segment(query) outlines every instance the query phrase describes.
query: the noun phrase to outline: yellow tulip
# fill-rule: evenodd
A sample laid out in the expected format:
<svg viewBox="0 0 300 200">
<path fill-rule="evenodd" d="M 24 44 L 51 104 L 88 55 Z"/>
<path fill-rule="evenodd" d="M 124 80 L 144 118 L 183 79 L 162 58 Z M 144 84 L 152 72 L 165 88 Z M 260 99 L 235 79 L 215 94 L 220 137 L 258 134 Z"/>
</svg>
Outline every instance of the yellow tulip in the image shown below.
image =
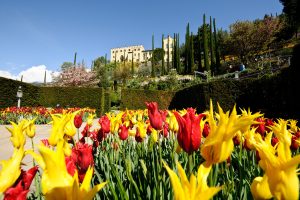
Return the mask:
<svg viewBox="0 0 300 200">
<path fill-rule="evenodd" d="M 122 124 L 122 114 L 124 113 L 120 113 L 115 116 L 115 115 L 110 113 L 108 114 L 107 115 L 110 121 L 110 130 L 112 134 L 113 132 L 113 134 L 118 132 L 119 130 L 120 124 Z"/>
<path fill-rule="evenodd" d="M 37 118 L 38 117 L 34 118 L 33 120 L 28 120 L 24 119 L 25 123 L 24 127 L 26 135 L 31 138 L 33 138 L 35 135 L 36 128 L 34 123 Z"/>
<path fill-rule="evenodd" d="M 258 200 L 258 199 L 262 200 L 263 199 L 271 199 L 272 197 L 272 195 L 269 188 L 268 182 L 268 178 L 266 175 L 262 177 L 256 177 L 253 181 L 251 185 L 251 192 L 253 196 L 253 198 Z"/>
<path fill-rule="evenodd" d="M 91 126 L 93 123 L 94 117 L 95 119 L 96 114 L 92 114 L 90 112 L 87 118 L 87 124 Z"/>
<path fill-rule="evenodd" d="M 156 141 L 157 143 L 158 139 L 159 135 L 157 134 L 159 134 L 157 130 L 153 128 L 151 130 L 151 137 L 155 143 Z"/>
<path fill-rule="evenodd" d="M 257 134 L 255 138 L 256 140 L 255 147 L 258 151 L 261 159 L 260 161 L 260 165 L 263 169 L 268 179 L 268 183 L 271 193 L 275 199 L 280 199 L 299 200 L 299 181 L 298 176 L 296 172 L 297 167 L 300 162 L 300 154 L 292 158 L 290 149 L 291 141 L 291 133 L 287 129 L 287 121 L 281 119 L 270 128 L 275 134 L 279 141 L 275 149 L 270 146 L 269 141 L 265 141 Z"/>
<path fill-rule="evenodd" d="M 290 131 L 292 133 L 296 133 L 299 129 L 298 125 L 297 127 L 297 122 L 299 121 L 295 120 L 289 120 L 288 123 L 289 121 Z"/>
<path fill-rule="evenodd" d="M 63 148 L 64 142 L 63 140 L 59 140 L 57 147 L 55 151 L 47 147 L 42 144 L 39 147 L 39 151 L 41 155 L 39 155 L 31 151 L 27 152 L 32 155 L 40 165 L 43 170 L 41 181 L 42 191 L 43 194 L 47 200 L 62 199 L 72 200 L 75 199 L 93 199 L 96 193 L 102 188 L 103 188 L 106 182 L 97 185 L 91 189 L 90 186 L 90 182 L 92 178 L 93 173 L 93 169 L 89 168 L 84 178 L 83 183 L 79 185 L 77 172 L 73 178 L 67 171 L 64 152 Z"/>
<path fill-rule="evenodd" d="M 254 123 L 255 118 L 259 117 L 261 114 L 257 113 L 253 115 L 237 115 L 235 105 L 230 115 L 229 116 L 229 112 L 224 113 L 222 109 L 218 104 L 219 113 L 214 116 L 212 101 L 210 101 L 210 111 L 206 113 L 207 115 L 207 119 L 209 123 L 210 127 L 210 132 L 201 147 L 201 154 L 206 161 L 208 165 L 219 163 L 225 161 L 231 154 L 234 148 L 233 138 L 238 131 L 244 130 Z M 216 122 L 215 117 L 217 120 Z"/>
<path fill-rule="evenodd" d="M 137 125 L 137 129 L 139 132 L 141 138 L 146 138 L 147 134 L 147 131 L 144 123 L 142 122 L 138 122 Z"/>
<path fill-rule="evenodd" d="M 13 122 L 11 122 L 12 126 L 13 126 L 12 128 L 6 127 L 7 130 L 11 133 L 11 137 L 10 139 L 14 147 L 17 148 L 23 147 L 26 141 L 26 139 L 24 133 L 24 129 L 25 121 L 23 120 L 17 124 Z"/>
<path fill-rule="evenodd" d="M 64 138 L 64 131 L 65 127 L 68 122 L 67 116 L 65 115 L 57 114 L 53 114 L 52 116 L 51 114 L 52 120 L 52 127 L 50 136 L 48 140 L 50 145 L 55 146 L 56 146 L 59 140 Z"/>
<path fill-rule="evenodd" d="M 169 116 L 168 121 L 169 125 L 169 129 L 175 133 L 177 133 L 179 129 L 179 125 L 175 116 L 173 113 L 173 112 L 168 111 Z"/>
<path fill-rule="evenodd" d="M 0 163 L 2 166 L 2 168 L 0 172 L 0 194 L 4 192 L 14 184 L 19 177 L 21 173 L 21 167 L 20 167 L 22 159 L 23 159 L 24 155 L 24 149 L 22 145 L 21 147 L 17 149 L 15 148 L 12 156 L 9 160 L 5 160 L 0 162 Z"/>
<path fill-rule="evenodd" d="M 208 187 L 207 182 L 207 178 L 211 169 L 211 166 L 207 166 L 207 167 L 203 164 L 200 165 L 198 170 L 197 177 L 196 177 L 192 174 L 189 181 L 187 177 L 184 170 L 181 165 L 177 161 L 177 165 L 179 176 L 179 178 L 176 173 L 169 168 L 165 162 L 163 162 L 164 165 L 170 177 L 171 183 L 173 188 L 175 200 L 208 200 L 210 199 L 222 189 L 222 187 Z"/>
</svg>

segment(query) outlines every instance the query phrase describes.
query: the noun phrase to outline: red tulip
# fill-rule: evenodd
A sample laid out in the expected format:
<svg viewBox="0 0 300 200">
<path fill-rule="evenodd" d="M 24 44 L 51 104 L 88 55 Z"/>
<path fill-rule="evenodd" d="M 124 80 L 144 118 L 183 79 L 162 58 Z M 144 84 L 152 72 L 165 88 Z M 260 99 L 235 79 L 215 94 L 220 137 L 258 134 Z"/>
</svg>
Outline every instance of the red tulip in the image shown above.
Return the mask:
<svg viewBox="0 0 300 200">
<path fill-rule="evenodd" d="M 271 141 L 272 146 L 275 146 L 279 141 L 280 140 L 276 137 L 273 137 Z"/>
<path fill-rule="evenodd" d="M 263 117 L 260 117 L 255 120 L 258 122 L 260 122 L 260 124 L 255 124 L 254 127 L 257 127 L 256 132 L 258 132 L 264 139 L 265 133 L 265 121 Z"/>
<path fill-rule="evenodd" d="M 89 134 L 90 125 L 88 124 L 87 123 L 81 133 L 82 135 L 82 137 L 86 137 L 89 136 L 90 132 Z"/>
<path fill-rule="evenodd" d="M 200 121 L 205 115 L 206 114 L 201 114 L 197 116 L 195 116 L 195 110 L 192 108 L 188 108 L 186 114 L 182 117 L 179 113 L 175 112 L 174 113 L 175 116 L 179 125 L 179 128 L 177 136 L 178 142 L 181 148 L 189 154 L 199 149 L 201 141 L 202 131 L 200 125 Z"/>
<path fill-rule="evenodd" d="M 50 145 L 48 139 L 41 139 L 41 141 L 46 147 L 50 147 Z"/>
<path fill-rule="evenodd" d="M 119 136 L 121 140 L 126 140 L 128 137 L 128 129 L 125 125 L 121 125 L 119 129 Z"/>
<path fill-rule="evenodd" d="M 203 132 L 204 133 L 202 133 L 204 137 L 207 137 L 208 136 L 210 131 L 210 127 L 208 123 L 206 122 L 204 125 Z"/>
<path fill-rule="evenodd" d="M 12 187 L 6 190 L 4 194 L 4 200 L 26 200 L 27 193 L 29 192 L 29 189 L 32 181 L 38 170 L 38 166 L 34 166 L 36 167 L 33 167 L 27 171 L 26 172 L 22 170 L 21 169 L 21 173 L 15 184 L 15 187 Z"/>
<path fill-rule="evenodd" d="M 92 151 L 92 146 L 91 146 L 87 144 L 83 144 L 79 142 L 78 142 L 75 147 L 75 148 L 72 149 L 72 155 L 71 155 L 73 159 L 77 164 L 78 168 L 81 170 L 87 170 L 89 166 L 93 166 L 94 165 L 94 161 Z"/>
<path fill-rule="evenodd" d="M 76 128 L 80 128 L 82 124 L 82 116 L 78 114 L 76 116 L 75 114 L 74 120 L 74 124 Z"/>
<path fill-rule="evenodd" d="M 76 170 L 78 173 L 78 177 L 80 182 L 82 182 L 84 178 L 85 174 L 89 167 L 94 165 L 94 161 L 92 151 L 92 146 L 91 146 L 87 144 L 83 144 L 79 142 L 77 142 L 75 146 L 72 150 L 72 152 L 70 156 L 65 158 L 66 165 L 68 173 L 73 176 L 75 173 Z"/>
<path fill-rule="evenodd" d="M 267 132 L 270 132 L 271 131 L 269 127 L 273 126 L 274 123 L 272 119 L 270 119 L 266 118 L 265 121 L 265 128 Z"/>
<path fill-rule="evenodd" d="M 163 117 L 161 113 L 160 113 L 158 109 L 158 105 L 157 102 L 149 102 L 151 103 L 146 102 L 146 103 L 148 110 L 148 114 L 151 126 L 155 129 L 157 130 L 161 130 L 163 127 Z"/>
<path fill-rule="evenodd" d="M 291 145 L 291 149 L 296 150 L 299 148 L 299 145 L 296 140 L 299 139 L 297 137 L 293 135 L 292 138 Z"/>
<path fill-rule="evenodd" d="M 104 115 L 106 116 L 102 116 L 99 120 L 100 121 L 98 121 L 100 125 L 103 132 L 104 133 L 109 133 L 110 131 L 110 121 L 108 117 L 109 116 Z"/>
<path fill-rule="evenodd" d="M 165 138 L 168 136 L 168 132 L 169 124 L 168 123 L 164 123 L 163 128 L 163 134 Z"/>
<path fill-rule="evenodd" d="M 149 123 L 147 126 L 147 135 L 151 135 L 153 127 L 152 129 L 152 127 Z"/>
</svg>

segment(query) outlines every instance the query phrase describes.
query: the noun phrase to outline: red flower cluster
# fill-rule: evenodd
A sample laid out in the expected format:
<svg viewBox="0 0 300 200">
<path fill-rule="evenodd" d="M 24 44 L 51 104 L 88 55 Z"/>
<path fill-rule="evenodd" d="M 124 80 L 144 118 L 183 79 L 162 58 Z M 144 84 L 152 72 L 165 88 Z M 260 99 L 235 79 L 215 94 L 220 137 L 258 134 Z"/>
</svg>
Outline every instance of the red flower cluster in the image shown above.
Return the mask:
<svg viewBox="0 0 300 200">
<path fill-rule="evenodd" d="M 21 173 L 14 186 L 6 190 L 4 194 L 4 200 L 26 200 L 27 193 L 29 192 L 29 189 L 32 181 L 35 176 L 35 175 L 38 170 L 38 166 L 35 166 L 27 171 L 21 170 Z"/>
<path fill-rule="evenodd" d="M 94 165 L 94 161 L 92 151 L 92 146 L 79 142 L 77 143 L 76 144 L 74 148 L 73 146 L 72 152 L 70 156 L 65 158 L 67 169 L 69 174 L 73 176 L 74 176 L 76 170 L 78 173 L 78 177 L 81 184 L 83 182 L 87 169 L 88 171 L 89 166 L 93 166 Z"/>
</svg>

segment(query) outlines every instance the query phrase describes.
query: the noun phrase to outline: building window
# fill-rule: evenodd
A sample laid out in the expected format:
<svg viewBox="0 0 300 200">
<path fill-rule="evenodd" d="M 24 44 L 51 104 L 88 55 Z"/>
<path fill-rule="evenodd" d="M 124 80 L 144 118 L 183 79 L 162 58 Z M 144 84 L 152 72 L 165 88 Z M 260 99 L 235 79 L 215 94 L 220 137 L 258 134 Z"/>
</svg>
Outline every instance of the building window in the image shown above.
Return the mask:
<svg viewBox="0 0 300 200">
<path fill-rule="evenodd" d="M 114 51 L 111 52 L 114 53 Z"/>
<path fill-rule="evenodd" d="M 133 50 L 136 51 L 136 49 Z"/>
<path fill-rule="evenodd" d="M 118 51 L 114 52 L 117 53 L 118 53 Z"/>
<path fill-rule="evenodd" d="M 119 51 L 122 52 L 122 50 Z"/>
<path fill-rule="evenodd" d="M 140 49 L 137 50 L 140 51 Z"/>
<path fill-rule="evenodd" d="M 131 49 L 127 50 L 130 51 L 130 50 Z"/>
</svg>

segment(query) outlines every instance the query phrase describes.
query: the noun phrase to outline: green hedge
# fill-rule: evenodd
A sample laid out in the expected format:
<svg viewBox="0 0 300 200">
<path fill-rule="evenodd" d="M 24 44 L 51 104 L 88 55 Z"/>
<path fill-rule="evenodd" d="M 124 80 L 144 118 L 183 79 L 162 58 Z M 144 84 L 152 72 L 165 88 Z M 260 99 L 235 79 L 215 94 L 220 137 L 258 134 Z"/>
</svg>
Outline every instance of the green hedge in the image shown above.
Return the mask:
<svg viewBox="0 0 300 200">
<path fill-rule="evenodd" d="M 35 106 L 39 104 L 38 101 L 38 94 L 39 88 L 30 84 L 1 77 L 0 78 L 0 108 L 4 108 L 12 106 L 17 106 L 17 102 L 18 98 L 16 97 L 17 91 L 19 86 L 22 86 L 23 96 L 21 99 L 21 106 Z"/>
<path fill-rule="evenodd" d="M 122 89 L 121 100 L 121 109 L 145 109 L 146 107 L 145 102 L 149 102 L 154 101 L 158 102 L 160 110 L 161 109 L 167 109 L 169 106 L 171 101 L 175 94 L 175 92 L 168 91 L 154 90 L 149 90 L 129 89 Z"/>
<path fill-rule="evenodd" d="M 40 104 L 46 107 L 54 107 L 58 104 L 63 107 L 87 107 L 96 109 L 97 115 L 100 115 L 104 113 L 104 108 L 100 105 L 103 105 L 101 101 L 103 100 L 100 98 L 104 98 L 103 93 L 103 89 L 101 88 L 94 88 L 72 87 L 40 87 L 39 96 L 39 100 Z"/>
<path fill-rule="evenodd" d="M 0 108 L 4 108 L 12 106 L 17 106 L 17 99 L 16 95 L 19 86 L 22 86 L 23 96 L 21 99 L 21 106 L 35 106 L 54 107 L 58 104 L 63 107 L 87 107 L 92 108 L 96 110 L 98 116 L 102 115 L 105 111 L 109 110 L 110 105 L 104 103 L 104 89 L 100 88 L 94 88 L 72 87 L 40 87 L 29 84 L 22 82 L 4 78 L 0 77 Z"/>
</svg>

